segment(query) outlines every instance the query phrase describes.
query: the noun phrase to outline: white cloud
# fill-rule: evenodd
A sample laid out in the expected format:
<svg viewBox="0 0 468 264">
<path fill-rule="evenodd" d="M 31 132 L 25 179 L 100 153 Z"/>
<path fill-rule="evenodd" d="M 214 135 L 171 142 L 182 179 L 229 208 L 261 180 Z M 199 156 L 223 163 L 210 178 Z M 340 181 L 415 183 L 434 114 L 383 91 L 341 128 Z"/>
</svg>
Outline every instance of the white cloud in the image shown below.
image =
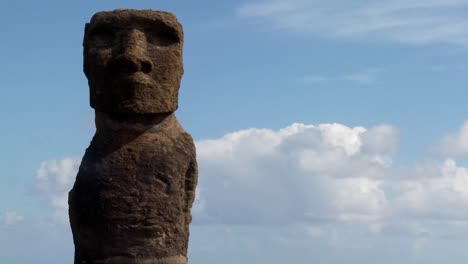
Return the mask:
<svg viewBox="0 0 468 264">
<path fill-rule="evenodd" d="M 12 225 L 17 224 L 23 221 L 24 219 L 24 217 L 16 212 L 14 211 L 7 211 L 1 214 L 0 215 L 0 223 L 2 223 L 6 225 Z"/>
<path fill-rule="evenodd" d="M 349 127 L 339 124 L 328 124 L 314 125 L 295 124 L 276 131 L 265 129 L 247 129 L 228 134 L 221 138 L 196 142 L 200 169 L 199 186 L 204 194 L 195 202 L 195 208 L 200 204 L 203 209 L 194 211 L 194 223 L 233 225 L 239 224 L 258 225 L 292 225 L 305 223 L 304 231 L 314 237 L 323 236 L 344 232 L 389 233 L 415 236 L 456 234 L 468 225 L 468 210 L 465 206 L 468 202 L 468 169 L 457 165 L 453 159 L 447 159 L 442 162 L 425 162 L 406 167 L 395 167 L 392 157 L 398 147 L 398 130 L 388 124 L 371 128 Z"/>
<path fill-rule="evenodd" d="M 80 160 L 75 158 L 65 158 L 61 160 L 51 160 L 42 162 L 36 172 L 36 181 L 35 190 L 41 195 L 45 196 L 53 210 L 52 216 L 51 217 L 54 222 L 59 223 L 68 223 L 68 192 L 72 187 L 77 173 Z"/>
<path fill-rule="evenodd" d="M 292 223 L 306 220 L 315 221 L 331 220 L 336 221 L 360 221 L 370 219 L 377 219 L 386 205 L 387 200 L 381 186 L 384 172 L 392 163 L 391 155 L 396 146 L 398 134 L 395 128 L 387 125 L 368 129 L 361 127 L 350 128 L 340 124 L 327 124 L 315 125 L 294 124 L 278 131 L 263 129 L 250 129 L 231 133 L 219 139 L 197 142 L 198 158 L 200 166 L 200 185 L 203 191 L 204 211 L 202 215 L 204 221 L 227 224 L 246 223 L 259 224 Z"/>
<path fill-rule="evenodd" d="M 468 120 L 467 122 L 466 120 L 457 133 L 451 134 L 444 137 L 440 143 L 439 148 L 443 153 L 456 156 L 468 154 Z"/>
<path fill-rule="evenodd" d="M 468 19 L 465 15 L 464 9 L 468 6 L 468 0 L 386 0 L 370 2 L 360 0 L 356 1 L 334 0 L 291 0 L 287 1 L 270 0 L 247 2 L 237 9 L 239 16 L 253 19 L 268 26 L 273 26 L 281 30 L 295 31 L 304 34 L 316 34 L 330 37 L 343 38 L 377 38 L 412 44 L 444 43 L 462 45 L 466 45 L 468 41 Z"/>
<path fill-rule="evenodd" d="M 410 179 L 401 181 L 396 185 L 398 196 L 395 200 L 395 208 L 398 210 L 404 210 L 404 213 L 412 216 L 440 220 L 459 220 L 468 221 L 468 208 L 465 207 L 468 202 L 468 169 L 463 167 L 459 167 L 454 160 L 448 159 L 439 167 L 439 177 L 420 178 L 416 180 Z"/>
</svg>

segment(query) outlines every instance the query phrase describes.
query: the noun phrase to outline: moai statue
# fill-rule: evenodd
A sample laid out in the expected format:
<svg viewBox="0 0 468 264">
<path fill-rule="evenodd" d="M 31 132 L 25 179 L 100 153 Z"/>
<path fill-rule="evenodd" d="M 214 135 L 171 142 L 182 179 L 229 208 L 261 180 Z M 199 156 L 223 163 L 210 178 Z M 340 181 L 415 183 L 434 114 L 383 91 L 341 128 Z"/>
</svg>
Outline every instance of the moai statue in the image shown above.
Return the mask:
<svg viewBox="0 0 468 264">
<path fill-rule="evenodd" d="M 128 264 L 186 264 L 191 207 L 194 200 L 197 181 L 197 166 L 193 140 L 177 121 L 174 112 L 178 107 L 178 93 L 183 73 L 182 53 L 183 39 L 182 27 L 174 15 L 165 12 L 146 10 L 116 10 L 96 13 L 85 27 L 84 45 L 84 72 L 89 81 L 91 107 L 95 109 L 96 132 L 84 156 L 74 185 L 69 194 L 69 213 L 75 248 L 75 264 L 93 263 Z"/>
</svg>

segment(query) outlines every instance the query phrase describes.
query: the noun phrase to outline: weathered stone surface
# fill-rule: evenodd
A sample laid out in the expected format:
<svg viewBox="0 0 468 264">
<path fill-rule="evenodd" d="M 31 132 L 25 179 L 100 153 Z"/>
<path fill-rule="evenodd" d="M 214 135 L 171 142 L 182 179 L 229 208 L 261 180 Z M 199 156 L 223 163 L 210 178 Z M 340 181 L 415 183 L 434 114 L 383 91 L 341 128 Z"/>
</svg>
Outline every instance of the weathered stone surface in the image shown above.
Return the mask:
<svg viewBox="0 0 468 264">
<path fill-rule="evenodd" d="M 74 185 L 69 194 L 69 212 L 75 247 L 75 263 L 187 264 L 187 252 L 191 215 L 190 210 L 194 200 L 197 181 L 197 165 L 195 157 L 195 147 L 191 136 L 180 126 L 173 112 L 178 108 L 177 96 L 183 71 L 182 60 L 182 47 L 183 35 L 181 26 L 172 14 L 158 11 L 117 10 L 97 13 L 86 26 L 84 42 L 84 71 L 89 81 L 91 105 L 96 110 L 96 133 L 84 156 Z"/>
<path fill-rule="evenodd" d="M 169 13 L 146 10 L 119 10 L 111 12 L 100 12 L 94 15 L 90 22 L 85 26 L 84 49 L 84 72 L 88 79 L 90 88 L 90 104 L 97 111 L 124 114 L 137 114 L 166 113 L 175 111 L 178 106 L 178 93 L 183 72 L 182 55 L 183 35 L 182 28 L 175 16 Z"/>
</svg>

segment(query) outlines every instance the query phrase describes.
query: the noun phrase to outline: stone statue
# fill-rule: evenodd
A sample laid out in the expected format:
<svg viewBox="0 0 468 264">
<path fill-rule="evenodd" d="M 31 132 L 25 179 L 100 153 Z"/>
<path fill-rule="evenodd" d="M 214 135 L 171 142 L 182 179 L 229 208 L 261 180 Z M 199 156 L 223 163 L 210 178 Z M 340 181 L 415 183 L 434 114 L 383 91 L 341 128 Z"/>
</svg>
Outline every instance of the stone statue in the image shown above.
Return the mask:
<svg viewBox="0 0 468 264">
<path fill-rule="evenodd" d="M 75 264 L 93 263 L 158 264 L 186 264 L 191 214 L 190 210 L 195 197 L 198 174 L 193 140 L 177 121 L 174 112 L 178 107 L 178 93 L 183 73 L 182 53 L 183 39 L 182 27 L 174 15 L 162 11 L 140 10 L 117 10 L 95 14 L 85 28 L 84 45 L 84 73 L 88 79 L 90 91 L 90 104 L 95 110 L 96 132 L 84 156 L 74 185 L 69 194 L 69 213 L 75 248 Z"/>
</svg>

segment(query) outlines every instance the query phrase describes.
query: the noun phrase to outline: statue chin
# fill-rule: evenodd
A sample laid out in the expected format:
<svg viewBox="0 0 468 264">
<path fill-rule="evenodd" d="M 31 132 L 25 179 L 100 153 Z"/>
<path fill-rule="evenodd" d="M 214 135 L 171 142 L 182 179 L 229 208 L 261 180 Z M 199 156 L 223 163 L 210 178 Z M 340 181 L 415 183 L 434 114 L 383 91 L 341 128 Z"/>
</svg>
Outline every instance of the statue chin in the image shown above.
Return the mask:
<svg viewBox="0 0 468 264">
<path fill-rule="evenodd" d="M 155 109 L 155 107 L 154 102 L 147 102 L 144 100 L 132 99 L 134 100 L 127 100 L 120 103 L 119 106 L 118 113 L 126 115 L 148 115 L 165 113 L 170 112 L 174 112 L 172 111 L 162 111 Z"/>
<path fill-rule="evenodd" d="M 105 113 L 112 116 L 148 116 L 161 114 L 165 114 L 174 112 L 177 108 L 177 103 L 172 104 L 168 104 L 163 102 L 154 102 L 156 101 L 147 102 L 147 100 L 129 99 L 118 102 L 113 102 L 113 107 L 107 107 L 101 104 L 95 106 L 91 105 L 96 111 L 100 112 Z"/>
</svg>

